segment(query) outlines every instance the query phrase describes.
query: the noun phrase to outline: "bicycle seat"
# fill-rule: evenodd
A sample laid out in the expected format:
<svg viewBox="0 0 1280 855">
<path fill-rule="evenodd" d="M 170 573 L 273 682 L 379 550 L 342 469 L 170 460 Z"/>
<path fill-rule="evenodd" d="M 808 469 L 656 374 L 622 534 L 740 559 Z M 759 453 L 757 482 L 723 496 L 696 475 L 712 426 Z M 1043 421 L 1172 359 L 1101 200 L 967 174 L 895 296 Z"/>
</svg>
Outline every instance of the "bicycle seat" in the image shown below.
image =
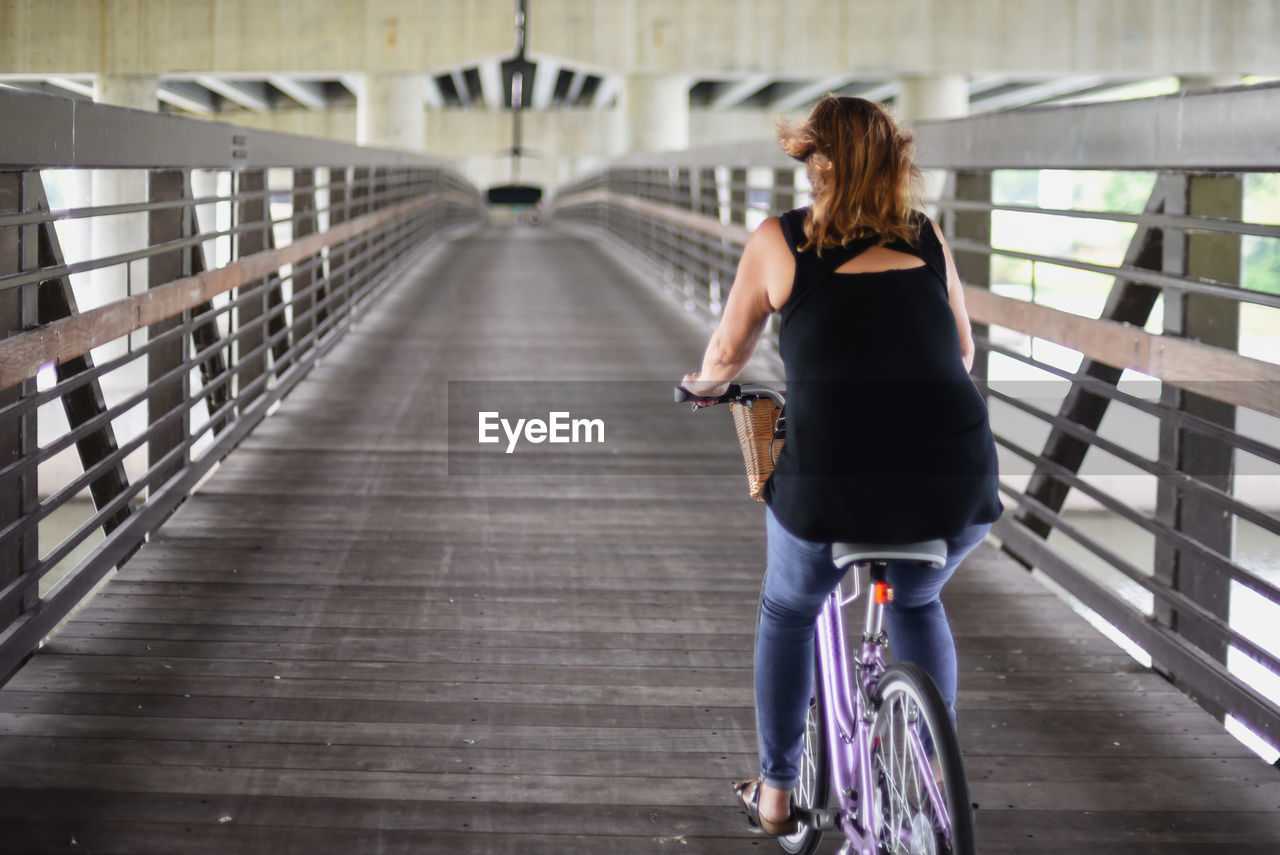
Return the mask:
<svg viewBox="0 0 1280 855">
<path fill-rule="evenodd" d="M 857 543 L 837 542 L 832 544 L 832 557 L 837 567 L 842 569 L 853 563 L 880 562 L 909 562 L 934 569 L 938 569 L 944 566 L 947 558 L 947 547 L 944 539 L 935 539 L 921 542 L 898 544 Z"/>
</svg>

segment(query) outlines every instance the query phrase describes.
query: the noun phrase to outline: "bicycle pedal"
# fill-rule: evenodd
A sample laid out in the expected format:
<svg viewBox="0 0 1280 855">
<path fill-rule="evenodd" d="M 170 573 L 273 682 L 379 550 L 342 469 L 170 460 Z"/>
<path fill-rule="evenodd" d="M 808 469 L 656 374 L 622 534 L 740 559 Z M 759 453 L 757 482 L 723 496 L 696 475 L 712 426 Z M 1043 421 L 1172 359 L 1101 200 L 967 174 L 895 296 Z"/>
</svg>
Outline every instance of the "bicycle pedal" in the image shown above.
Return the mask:
<svg viewBox="0 0 1280 855">
<path fill-rule="evenodd" d="M 836 812 L 825 809 L 805 808 L 795 807 L 796 817 L 799 824 L 812 829 L 822 831 L 833 830 L 836 826 Z"/>
</svg>

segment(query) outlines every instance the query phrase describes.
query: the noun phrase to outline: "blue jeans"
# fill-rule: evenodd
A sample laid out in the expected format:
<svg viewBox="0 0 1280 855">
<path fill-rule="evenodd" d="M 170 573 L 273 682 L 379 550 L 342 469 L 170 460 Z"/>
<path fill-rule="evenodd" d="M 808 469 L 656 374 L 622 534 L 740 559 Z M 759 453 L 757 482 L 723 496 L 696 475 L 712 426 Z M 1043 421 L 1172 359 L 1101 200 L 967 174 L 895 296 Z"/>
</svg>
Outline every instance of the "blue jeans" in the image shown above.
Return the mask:
<svg viewBox="0 0 1280 855">
<path fill-rule="evenodd" d="M 755 654 L 755 681 L 757 732 L 761 766 L 767 785 L 784 790 L 793 789 L 798 780 L 807 712 L 814 678 L 814 623 L 826 599 L 844 575 L 832 562 L 830 544 L 804 540 L 787 532 L 768 509 L 766 513 L 767 537 L 767 567 L 761 599 Z M 889 564 L 888 579 L 894 589 L 894 601 L 886 607 L 886 622 L 895 660 L 919 664 L 934 678 L 954 715 L 957 670 L 954 643 L 939 593 L 960 563 L 984 538 L 991 525 L 978 524 L 947 540 L 948 558 L 944 568 L 936 571 L 905 564 Z"/>
</svg>

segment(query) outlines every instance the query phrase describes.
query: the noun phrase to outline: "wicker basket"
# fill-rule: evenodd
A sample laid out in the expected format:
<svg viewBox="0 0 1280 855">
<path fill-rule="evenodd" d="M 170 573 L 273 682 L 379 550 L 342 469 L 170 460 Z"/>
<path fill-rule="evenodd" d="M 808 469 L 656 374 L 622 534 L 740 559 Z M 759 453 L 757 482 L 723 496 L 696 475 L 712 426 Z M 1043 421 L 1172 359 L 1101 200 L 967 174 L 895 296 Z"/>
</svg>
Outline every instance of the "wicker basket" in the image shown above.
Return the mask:
<svg viewBox="0 0 1280 855">
<path fill-rule="evenodd" d="M 730 404 L 734 422 L 743 456 L 747 474 L 749 492 L 752 498 L 762 502 L 764 484 L 773 472 L 775 463 L 784 443 L 783 437 L 774 435 L 781 410 L 774 401 L 766 398 L 754 400 L 751 407 L 735 402 Z"/>
</svg>

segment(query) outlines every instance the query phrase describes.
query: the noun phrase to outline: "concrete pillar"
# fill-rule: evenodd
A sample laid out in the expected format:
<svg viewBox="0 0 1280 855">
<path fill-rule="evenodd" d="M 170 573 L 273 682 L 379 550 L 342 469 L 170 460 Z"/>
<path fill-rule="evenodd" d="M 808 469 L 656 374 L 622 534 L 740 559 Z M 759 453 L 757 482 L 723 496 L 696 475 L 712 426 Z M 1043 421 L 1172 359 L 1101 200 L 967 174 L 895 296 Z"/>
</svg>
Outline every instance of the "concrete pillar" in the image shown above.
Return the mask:
<svg viewBox="0 0 1280 855">
<path fill-rule="evenodd" d="M 94 80 L 94 102 L 154 112 L 158 109 L 158 78 L 153 75 L 131 75 L 97 74 Z"/>
<path fill-rule="evenodd" d="M 91 222 L 91 245 L 93 257 L 100 258 L 143 249 L 148 245 L 148 214 L 139 213 L 93 218 Z M 77 295 L 82 311 L 145 291 L 148 286 L 148 265 L 144 259 L 97 270 L 91 276 L 89 294 Z M 122 75 L 98 74 L 94 82 L 94 100 L 99 103 L 153 112 L 158 109 L 158 78 L 150 75 Z M 92 170 L 92 199 L 95 206 L 145 202 L 148 198 L 148 176 L 144 170 Z M 136 360 L 103 376 L 101 384 L 108 407 L 142 390 L 147 384 L 146 360 Z M 146 427 L 145 408 L 135 407 L 116 423 L 118 440 L 122 445 Z M 146 467 L 145 450 L 126 458 L 126 470 L 131 480 L 137 478 Z M 101 348 L 99 362 L 126 352 L 126 343 L 122 340 Z M 146 342 L 146 330 L 133 334 L 134 345 Z"/>
<path fill-rule="evenodd" d="M 637 151 L 650 152 L 677 150 L 688 148 L 690 137 L 689 77 L 680 75 L 639 75 L 626 78 L 620 92 L 615 115 L 619 124 L 615 129 L 614 154 L 620 154 Z"/>
<path fill-rule="evenodd" d="M 426 150 L 426 107 L 424 99 L 424 80 L 420 74 L 367 73 L 362 75 L 357 98 L 357 144 L 419 152 Z"/>
<path fill-rule="evenodd" d="M 900 86 L 897 98 L 896 119 L 907 126 L 923 121 L 952 119 L 966 116 L 969 112 L 969 83 L 963 74 L 937 74 L 902 77 L 899 82 Z M 939 199 L 946 182 L 946 172 L 941 170 L 926 170 L 924 174 L 924 199 Z M 936 213 L 933 205 L 926 205 L 926 211 L 933 217 Z"/>
<path fill-rule="evenodd" d="M 898 121 L 910 124 L 919 121 L 959 118 L 969 114 L 969 86 L 966 77 L 961 74 L 937 74 L 904 77 L 900 79 L 896 110 Z"/>
</svg>

